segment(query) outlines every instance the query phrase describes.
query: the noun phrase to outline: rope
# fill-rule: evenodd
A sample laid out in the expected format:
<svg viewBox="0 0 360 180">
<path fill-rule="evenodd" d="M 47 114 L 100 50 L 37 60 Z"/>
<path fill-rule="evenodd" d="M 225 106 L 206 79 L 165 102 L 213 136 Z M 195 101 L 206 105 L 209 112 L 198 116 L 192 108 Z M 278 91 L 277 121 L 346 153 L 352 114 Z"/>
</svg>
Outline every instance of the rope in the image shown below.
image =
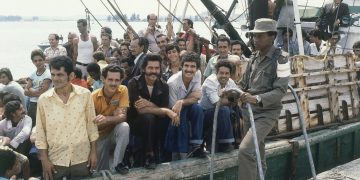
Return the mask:
<svg viewBox="0 0 360 180">
<path fill-rule="evenodd" d="M 189 3 L 188 2 L 187 0 L 183 11 L 182 18 L 183 20 L 185 17 L 188 6 Z M 182 26 L 183 25 L 181 21 L 180 23 L 180 25 L 178 31 L 179 32 L 181 32 Z"/>
<path fill-rule="evenodd" d="M 179 19 L 168 9 L 159 1 L 161 0 L 157 0 L 160 7 L 160 4 L 170 15 L 174 17 L 174 19 L 175 19 L 181 23 L 183 22 Z"/>
<path fill-rule="evenodd" d="M 118 9 L 118 10 L 123 17 L 124 15 L 118 5 L 116 0 L 114 0 L 114 2 L 116 6 Z"/>
<path fill-rule="evenodd" d="M 206 23 L 205 21 L 200 15 L 192 4 L 192 2 L 191 4 L 189 0 L 187 0 L 187 1 L 196 13 L 205 25 L 210 31 L 212 35 L 216 37 L 216 36 L 212 30 Z"/>
<path fill-rule="evenodd" d="M 233 22 L 239 18 L 245 13 L 249 14 L 247 13 L 249 9 L 253 4 L 254 2 L 253 0 L 250 5 L 239 15 L 232 20 L 228 22 Z"/>
<path fill-rule="evenodd" d="M 126 30 L 121 24 L 118 20 L 114 15 L 108 8 L 104 3 L 102 0 L 99 1 L 103 4 L 103 5 L 108 11 L 116 21 L 121 27 L 125 32 Z"/>
<path fill-rule="evenodd" d="M 158 3 L 158 7 L 157 16 L 157 20 L 156 24 L 158 28 L 159 27 L 159 23 L 158 25 L 159 20 L 159 18 L 158 20 L 160 13 L 159 15 L 160 7 L 160 3 Z M 159 2 L 159 1 L 158 0 L 158 2 Z"/>
<path fill-rule="evenodd" d="M 79 1 L 83 4 L 84 8 L 85 6 L 85 11 L 90 14 L 99 25 L 101 28 L 102 26 L 98 20 L 96 18 L 90 11 L 87 7 L 83 2 L 82 0 Z M 87 17 L 87 18 L 91 19 L 88 17 Z"/>
<path fill-rule="evenodd" d="M 308 3 L 308 0 L 307 0 L 305 6 L 302 17 L 304 17 L 307 7 Z"/>
</svg>

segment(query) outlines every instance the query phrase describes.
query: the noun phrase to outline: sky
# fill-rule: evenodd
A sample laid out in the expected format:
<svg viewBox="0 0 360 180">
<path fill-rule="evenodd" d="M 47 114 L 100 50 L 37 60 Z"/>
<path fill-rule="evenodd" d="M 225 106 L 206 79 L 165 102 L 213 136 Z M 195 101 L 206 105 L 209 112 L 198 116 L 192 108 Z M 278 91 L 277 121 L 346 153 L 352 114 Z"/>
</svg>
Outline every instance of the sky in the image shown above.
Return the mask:
<svg viewBox="0 0 360 180">
<path fill-rule="evenodd" d="M 79 0 L 0 0 L 0 5 L 0 15 L 17 15 L 29 17 L 36 16 L 54 16 L 58 17 L 77 16 L 84 16 L 85 14 L 84 7 Z M 116 0 L 121 10 L 124 14 L 128 14 L 137 13 L 143 18 L 149 13 L 153 13 L 157 14 L 158 10 L 158 4 L 157 0 Z M 83 0 L 83 1 L 90 11 L 92 13 L 95 15 L 111 15 L 102 4 L 100 0 Z M 191 4 L 196 7 L 199 13 L 206 10 L 200 0 L 190 0 Z M 222 7 L 227 10 L 229 8 L 232 1 L 230 0 L 215 0 L 214 2 L 220 3 Z M 179 0 L 178 6 L 176 13 L 177 15 L 181 15 L 185 5 L 186 0 Z M 178 0 L 160 0 L 168 9 L 170 6 L 170 1 L 173 10 L 177 1 Z M 195 15 L 195 11 L 189 5 L 187 12 L 188 15 Z M 160 8 L 160 14 L 167 14 L 163 8 Z M 107 1 L 108 0 L 101 0 L 106 4 L 109 9 L 111 9 Z M 114 4 L 114 0 L 109 0 Z"/>
<path fill-rule="evenodd" d="M 51 16 L 58 17 L 81 16 L 85 15 L 84 7 L 79 0 L 0 0 L 0 15 L 18 15 L 27 17 L 38 16 Z M 157 0 L 116 0 L 122 12 L 129 15 L 135 12 L 135 13 L 140 14 L 141 18 L 145 18 L 146 14 L 153 13 L 157 14 L 158 10 L 158 4 Z M 93 15 L 111 15 L 102 4 L 100 0 L 83 0 L 83 1 Z M 171 3 L 172 10 L 174 9 L 176 2 L 179 1 L 177 8 L 176 15 L 180 16 L 182 13 L 187 0 L 160 0 L 168 9 Z M 206 9 L 200 0 L 190 0 L 191 4 L 195 7 L 199 13 L 206 11 Z M 219 5 L 226 10 L 230 7 L 232 0 L 212 0 L 218 5 Z M 190 5 L 185 13 L 188 15 L 197 15 Z M 238 0 L 238 6 L 239 8 L 243 7 L 245 0 Z M 160 11 L 160 15 L 166 15 L 167 13 L 161 6 Z M 309 4 L 324 1 L 322 0 L 309 0 Z M 111 9 L 106 0 L 101 0 L 106 4 L 109 9 Z M 114 0 L 109 0 L 113 3 L 114 3 Z M 300 2 L 307 0 L 299 0 Z"/>
</svg>

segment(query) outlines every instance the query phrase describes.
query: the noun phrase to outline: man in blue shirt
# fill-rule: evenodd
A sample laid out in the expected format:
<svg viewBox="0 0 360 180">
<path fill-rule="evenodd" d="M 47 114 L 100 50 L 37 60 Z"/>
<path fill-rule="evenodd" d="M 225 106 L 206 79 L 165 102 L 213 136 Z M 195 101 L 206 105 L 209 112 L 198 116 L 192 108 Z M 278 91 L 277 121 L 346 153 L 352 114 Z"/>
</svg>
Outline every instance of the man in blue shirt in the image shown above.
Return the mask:
<svg viewBox="0 0 360 180">
<path fill-rule="evenodd" d="M 205 156 L 204 150 L 201 146 L 203 139 L 203 122 L 204 114 L 202 108 L 197 103 L 201 96 L 201 72 L 199 71 L 200 65 L 200 57 L 195 53 L 184 54 L 182 58 L 182 71 L 179 72 L 171 76 L 167 82 L 169 87 L 169 107 L 180 116 L 180 124 L 177 126 L 170 125 L 168 130 L 166 140 L 165 147 L 173 153 L 173 158 L 177 154 L 179 159 L 183 159 L 185 155 L 203 157 Z"/>
</svg>

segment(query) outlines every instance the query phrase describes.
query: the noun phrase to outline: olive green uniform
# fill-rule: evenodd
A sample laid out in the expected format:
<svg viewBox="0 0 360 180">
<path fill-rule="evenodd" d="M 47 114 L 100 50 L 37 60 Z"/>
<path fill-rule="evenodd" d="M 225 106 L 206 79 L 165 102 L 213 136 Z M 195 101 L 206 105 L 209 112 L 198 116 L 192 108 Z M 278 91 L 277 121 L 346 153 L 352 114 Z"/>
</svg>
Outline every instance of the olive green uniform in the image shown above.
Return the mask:
<svg viewBox="0 0 360 180">
<path fill-rule="evenodd" d="M 264 173 L 266 172 L 266 164 L 264 156 L 265 150 L 265 145 L 264 140 L 268 133 L 270 132 L 279 116 L 282 106 L 281 100 L 287 91 L 290 72 L 290 66 L 288 60 L 288 54 L 272 46 L 264 58 L 257 52 L 250 60 L 244 75 L 240 83 L 240 87 L 244 92 L 248 92 L 252 95 L 258 95 L 261 99 L 260 103 L 255 104 L 251 104 L 254 116 L 255 124 L 257 135 Z M 244 105 L 241 109 L 243 114 L 244 122 L 244 128 L 245 136 L 240 145 L 240 153 L 239 157 L 240 165 L 239 179 L 249 180 L 258 179 L 258 172 L 256 162 L 255 148 L 253 141 L 253 136 L 250 127 L 249 115 L 247 110 Z"/>
</svg>

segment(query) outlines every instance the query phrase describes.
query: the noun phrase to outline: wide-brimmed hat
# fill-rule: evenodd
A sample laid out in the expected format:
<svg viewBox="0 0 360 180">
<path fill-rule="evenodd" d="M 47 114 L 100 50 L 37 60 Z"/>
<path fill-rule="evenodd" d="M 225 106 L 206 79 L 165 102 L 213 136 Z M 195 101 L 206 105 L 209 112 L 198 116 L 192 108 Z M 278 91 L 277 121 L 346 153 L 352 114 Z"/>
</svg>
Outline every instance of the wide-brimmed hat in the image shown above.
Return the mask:
<svg viewBox="0 0 360 180">
<path fill-rule="evenodd" d="M 276 27 L 276 21 L 272 19 L 266 18 L 260 18 L 255 21 L 255 26 L 253 30 L 249 31 L 249 33 L 256 33 L 273 32 L 277 32 Z"/>
</svg>

